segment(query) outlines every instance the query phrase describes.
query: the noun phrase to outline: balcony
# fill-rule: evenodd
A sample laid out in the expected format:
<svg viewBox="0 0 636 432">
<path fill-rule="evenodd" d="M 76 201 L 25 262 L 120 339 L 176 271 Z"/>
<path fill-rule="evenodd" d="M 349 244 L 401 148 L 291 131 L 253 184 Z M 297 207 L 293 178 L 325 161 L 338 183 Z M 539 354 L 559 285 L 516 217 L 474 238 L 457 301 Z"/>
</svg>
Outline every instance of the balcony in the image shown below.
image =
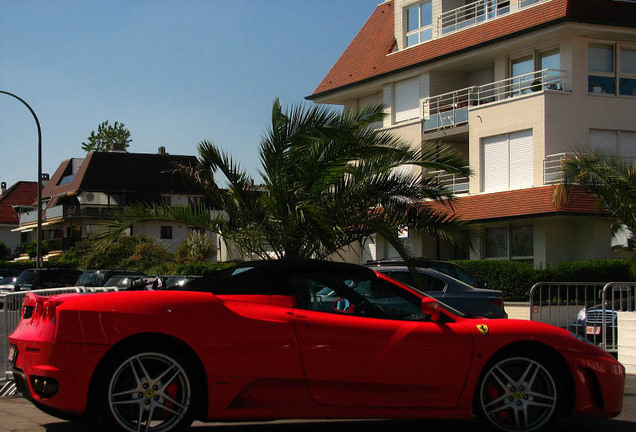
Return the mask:
<svg viewBox="0 0 636 432">
<path fill-rule="evenodd" d="M 451 193 L 454 195 L 459 195 L 468 194 L 469 190 L 469 178 L 465 176 L 461 176 L 454 174 L 450 174 L 443 170 L 433 171 L 427 173 L 436 179 L 442 187 L 443 191 L 447 193 Z"/>
<path fill-rule="evenodd" d="M 441 14 L 437 19 L 437 26 L 438 32 L 437 37 L 439 37 L 474 26 L 537 4 L 544 3 L 551 0 L 520 0 L 516 1 L 502 0 L 479 0 L 455 9 L 450 10 Z"/>
<path fill-rule="evenodd" d="M 557 91 L 563 91 L 566 73 L 560 70 L 544 69 L 538 71 L 479 86 L 474 86 L 431 97 L 424 100 L 422 109 L 423 125 L 423 132 L 430 132 L 442 129 L 460 126 L 468 123 L 468 113 L 470 108 L 488 103 L 504 100 L 546 90 Z"/>
<path fill-rule="evenodd" d="M 554 185 L 563 183 L 562 165 L 565 158 L 572 156 L 572 153 L 557 153 L 559 154 L 546 155 L 543 164 L 543 171 L 544 185 Z"/>
</svg>

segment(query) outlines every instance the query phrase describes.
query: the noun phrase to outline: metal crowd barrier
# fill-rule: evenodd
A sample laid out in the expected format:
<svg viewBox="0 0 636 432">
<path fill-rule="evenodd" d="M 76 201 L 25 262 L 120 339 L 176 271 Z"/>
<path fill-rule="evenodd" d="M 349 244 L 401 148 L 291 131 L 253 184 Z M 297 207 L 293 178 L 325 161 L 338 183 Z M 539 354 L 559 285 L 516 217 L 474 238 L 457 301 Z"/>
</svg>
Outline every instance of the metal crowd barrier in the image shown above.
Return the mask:
<svg viewBox="0 0 636 432">
<path fill-rule="evenodd" d="M 2 371 L 7 371 L 8 367 L 8 354 L 9 348 L 8 337 L 18 325 L 21 315 L 23 299 L 29 291 L 20 291 L 0 294 L 0 302 L 4 305 L 1 313 L 3 320 L 2 330 L 0 333 L 1 340 L 0 340 L 2 359 Z M 80 286 L 78 287 L 69 287 L 35 290 L 34 293 L 40 296 L 49 296 L 74 293 L 90 293 L 112 291 L 116 291 L 119 289 L 112 287 L 107 288 L 99 287 L 86 287 Z M 0 377 L 0 397 L 2 396 L 3 390 L 7 384 L 4 379 L 4 372 Z"/>
<path fill-rule="evenodd" d="M 534 285 L 530 291 L 530 320 L 545 322 L 567 329 L 612 353 L 618 353 L 618 312 L 636 312 L 636 284 L 621 282 L 599 283 L 566 283 L 542 282 Z"/>
</svg>

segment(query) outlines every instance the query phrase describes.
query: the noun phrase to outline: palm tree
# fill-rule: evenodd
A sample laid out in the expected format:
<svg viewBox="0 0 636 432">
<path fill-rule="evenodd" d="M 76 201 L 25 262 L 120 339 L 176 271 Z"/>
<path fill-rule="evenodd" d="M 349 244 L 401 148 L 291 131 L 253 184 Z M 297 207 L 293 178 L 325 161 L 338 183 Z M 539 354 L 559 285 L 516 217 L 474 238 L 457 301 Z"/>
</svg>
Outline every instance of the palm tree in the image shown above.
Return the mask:
<svg viewBox="0 0 636 432">
<path fill-rule="evenodd" d="M 562 167 L 563 175 L 563 183 L 556 188 L 557 200 L 562 201 L 567 198 L 569 190 L 575 185 L 582 187 L 587 192 L 594 195 L 601 206 L 611 211 L 617 222 L 614 229 L 618 226 L 625 226 L 629 231 L 632 238 L 636 232 L 636 164 L 621 158 L 617 155 L 606 154 L 598 150 L 590 153 L 579 152 L 564 160 Z M 636 274 L 636 255 L 632 257 L 632 273 Z"/>
<path fill-rule="evenodd" d="M 471 172 L 459 155 L 440 145 L 428 144 L 416 150 L 392 134 L 374 129 L 372 125 L 383 118 L 383 106 L 377 106 L 339 111 L 321 106 L 294 105 L 285 113 L 277 99 L 272 108 L 272 122 L 262 139 L 259 149 L 261 168 L 259 173 L 265 184 L 261 187 L 254 187 L 254 180 L 228 154 L 209 141 L 203 141 L 198 145 L 199 167 L 186 172 L 205 190 L 208 204 L 221 211 L 211 218 L 209 210 L 202 208 L 170 208 L 154 206 L 136 206 L 114 220 L 106 237 L 112 239 L 133 223 L 149 219 L 174 221 L 214 231 L 245 254 L 261 258 L 325 258 L 358 241 L 363 241 L 375 232 L 381 235 L 405 258 L 409 258 L 409 251 L 398 237 L 398 227 L 407 225 L 462 247 L 472 246 L 469 227 L 451 213 L 453 198 L 434 177 L 420 174 L 420 168 L 445 171 L 466 176 Z M 444 206 L 429 207 L 426 201 L 445 202 Z M 220 184 L 221 175 L 226 182 Z"/>
</svg>

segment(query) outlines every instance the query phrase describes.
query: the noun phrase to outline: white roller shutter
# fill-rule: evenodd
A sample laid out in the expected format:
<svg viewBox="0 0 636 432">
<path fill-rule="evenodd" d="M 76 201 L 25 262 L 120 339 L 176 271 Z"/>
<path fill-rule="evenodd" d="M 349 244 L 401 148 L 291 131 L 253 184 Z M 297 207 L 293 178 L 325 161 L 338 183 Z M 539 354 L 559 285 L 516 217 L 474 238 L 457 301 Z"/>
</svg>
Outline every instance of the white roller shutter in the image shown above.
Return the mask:
<svg viewBox="0 0 636 432">
<path fill-rule="evenodd" d="M 636 160 L 636 132 L 620 131 L 619 142 L 620 153 L 621 157 Z"/>
<path fill-rule="evenodd" d="M 609 154 L 617 154 L 618 150 L 618 135 L 617 131 L 613 130 L 590 129 L 589 133 L 590 145 L 590 150 L 599 150 L 604 153 Z"/>
<path fill-rule="evenodd" d="M 483 192 L 494 192 L 508 189 L 509 168 L 508 151 L 508 135 L 499 135 L 499 136 L 484 138 L 483 141 Z"/>
<path fill-rule="evenodd" d="M 420 114 L 420 110 L 419 106 L 420 102 L 419 85 L 419 77 L 401 81 L 396 83 L 394 89 L 394 97 L 395 123 L 403 121 L 419 118 Z"/>
<path fill-rule="evenodd" d="M 510 180 L 509 189 L 521 189 L 533 186 L 533 143 L 532 130 L 521 131 L 509 134 L 510 168 Z"/>
</svg>

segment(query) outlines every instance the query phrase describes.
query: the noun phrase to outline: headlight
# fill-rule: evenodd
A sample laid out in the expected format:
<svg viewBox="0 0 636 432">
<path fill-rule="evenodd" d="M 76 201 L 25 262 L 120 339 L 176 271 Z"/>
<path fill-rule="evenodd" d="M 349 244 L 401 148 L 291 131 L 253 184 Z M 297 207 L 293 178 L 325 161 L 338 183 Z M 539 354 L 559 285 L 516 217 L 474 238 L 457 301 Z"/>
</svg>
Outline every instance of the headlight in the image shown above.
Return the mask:
<svg viewBox="0 0 636 432">
<path fill-rule="evenodd" d="M 580 321 L 585 321 L 586 319 L 586 308 L 584 308 L 580 310 L 577 315 L 577 320 Z"/>
</svg>

